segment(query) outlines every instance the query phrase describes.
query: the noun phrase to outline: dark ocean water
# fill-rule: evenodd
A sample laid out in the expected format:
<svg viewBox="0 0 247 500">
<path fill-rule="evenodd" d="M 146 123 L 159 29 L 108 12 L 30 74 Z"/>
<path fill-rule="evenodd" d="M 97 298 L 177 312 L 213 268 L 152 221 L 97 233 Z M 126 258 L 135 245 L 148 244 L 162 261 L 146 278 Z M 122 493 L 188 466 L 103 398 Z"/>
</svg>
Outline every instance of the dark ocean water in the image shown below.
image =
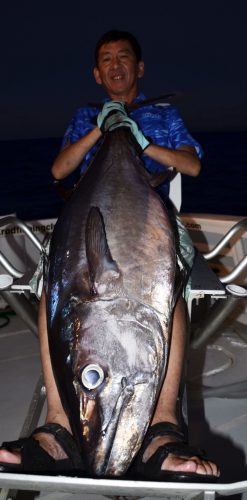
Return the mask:
<svg viewBox="0 0 247 500">
<path fill-rule="evenodd" d="M 194 137 L 200 142 L 204 150 L 204 156 L 202 162 L 203 167 L 200 176 L 196 178 L 191 178 L 183 175 L 183 197 L 182 212 L 212 213 L 247 216 L 247 131 L 241 132 L 207 132 L 193 133 Z M 16 213 L 19 218 L 26 220 L 53 217 L 58 215 L 62 202 L 54 187 L 50 169 L 51 165 L 59 150 L 61 142 L 61 138 L 49 138 L 45 139 L 10 141 L 0 141 L 0 170 L 1 174 L 0 193 L 0 215 Z"/>
</svg>

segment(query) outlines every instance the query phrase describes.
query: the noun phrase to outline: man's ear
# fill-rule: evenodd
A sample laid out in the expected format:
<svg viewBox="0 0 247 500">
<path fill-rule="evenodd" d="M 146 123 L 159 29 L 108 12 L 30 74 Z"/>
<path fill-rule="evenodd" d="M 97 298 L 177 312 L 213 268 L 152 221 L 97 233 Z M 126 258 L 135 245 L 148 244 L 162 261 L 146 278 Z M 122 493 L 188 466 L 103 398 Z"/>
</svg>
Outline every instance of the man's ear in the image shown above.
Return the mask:
<svg viewBox="0 0 247 500">
<path fill-rule="evenodd" d="M 97 67 L 94 67 L 93 71 L 95 79 L 97 84 L 101 85 L 102 83 L 101 76 L 100 78 L 100 73 Z"/>
<path fill-rule="evenodd" d="M 139 61 L 138 64 L 138 72 L 137 74 L 138 78 L 142 78 L 144 74 L 144 61 Z"/>
</svg>

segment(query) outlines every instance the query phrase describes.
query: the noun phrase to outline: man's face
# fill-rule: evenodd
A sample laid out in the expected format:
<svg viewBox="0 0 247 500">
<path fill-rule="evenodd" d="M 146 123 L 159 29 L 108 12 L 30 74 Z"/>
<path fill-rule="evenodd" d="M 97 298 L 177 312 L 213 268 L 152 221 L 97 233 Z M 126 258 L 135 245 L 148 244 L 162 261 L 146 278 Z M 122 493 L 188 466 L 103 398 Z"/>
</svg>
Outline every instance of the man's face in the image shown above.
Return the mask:
<svg viewBox="0 0 247 500">
<path fill-rule="evenodd" d="M 137 79 L 142 77 L 144 73 L 144 65 L 143 61 L 137 61 L 136 56 L 130 44 L 127 40 L 118 40 L 120 41 L 106 43 L 100 47 L 98 58 L 98 65 L 94 69 L 94 75 L 97 83 L 104 86 L 109 96 L 114 100 L 123 100 L 126 102 L 130 102 L 137 96 Z"/>
</svg>

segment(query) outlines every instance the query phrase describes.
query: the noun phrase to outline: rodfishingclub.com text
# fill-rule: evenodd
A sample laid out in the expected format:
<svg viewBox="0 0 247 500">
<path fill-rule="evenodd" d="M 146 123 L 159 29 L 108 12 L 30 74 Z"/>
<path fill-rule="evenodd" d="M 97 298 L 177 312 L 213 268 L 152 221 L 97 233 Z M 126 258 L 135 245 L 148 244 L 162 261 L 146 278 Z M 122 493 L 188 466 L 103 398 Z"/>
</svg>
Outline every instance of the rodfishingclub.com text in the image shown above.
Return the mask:
<svg viewBox="0 0 247 500">
<path fill-rule="evenodd" d="M 43 224 L 38 224 L 34 223 L 36 224 L 27 224 L 34 233 L 48 233 L 52 232 L 54 228 L 54 224 L 53 223 Z M 19 227 L 17 226 L 13 226 L 9 228 L 1 228 L 0 231 L 0 236 L 4 236 L 13 235 L 23 234 L 23 230 Z"/>
</svg>

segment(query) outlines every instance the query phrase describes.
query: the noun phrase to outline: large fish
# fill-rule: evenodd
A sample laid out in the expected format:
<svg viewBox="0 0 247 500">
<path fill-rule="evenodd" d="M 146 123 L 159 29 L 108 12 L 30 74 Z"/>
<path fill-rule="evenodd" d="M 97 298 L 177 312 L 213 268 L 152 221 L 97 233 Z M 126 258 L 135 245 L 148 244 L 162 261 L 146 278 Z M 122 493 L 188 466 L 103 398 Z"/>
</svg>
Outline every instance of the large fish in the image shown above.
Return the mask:
<svg viewBox="0 0 247 500">
<path fill-rule="evenodd" d="M 140 446 L 150 421 L 165 372 L 173 302 L 176 265 L 176 258 L 173 232 L 166 209 L 160 198 L 150 186 L 149 175 L 138 155 L 136 142 L 127 128 L 120 128 L 107 134 L 94 159 L 64 207 L 55 226 L 51 242 L 47 286 L 48 333 L 53 368 L 64 407 L 70 419 L 73 432 L 82 451 L 89 473 L 98 476 L 119 476 L 125 474 Z"/>
</svg>

